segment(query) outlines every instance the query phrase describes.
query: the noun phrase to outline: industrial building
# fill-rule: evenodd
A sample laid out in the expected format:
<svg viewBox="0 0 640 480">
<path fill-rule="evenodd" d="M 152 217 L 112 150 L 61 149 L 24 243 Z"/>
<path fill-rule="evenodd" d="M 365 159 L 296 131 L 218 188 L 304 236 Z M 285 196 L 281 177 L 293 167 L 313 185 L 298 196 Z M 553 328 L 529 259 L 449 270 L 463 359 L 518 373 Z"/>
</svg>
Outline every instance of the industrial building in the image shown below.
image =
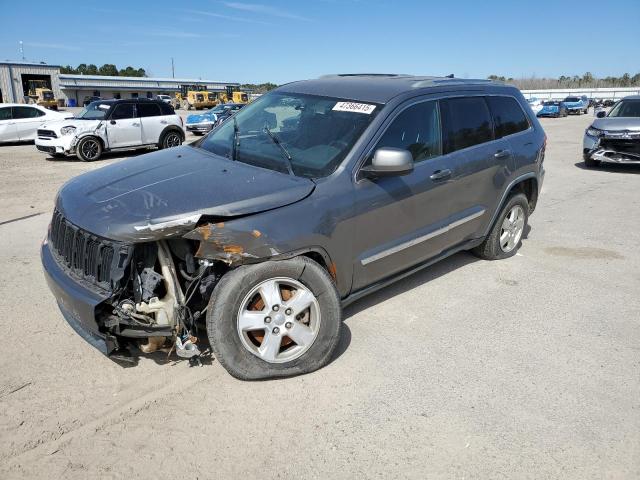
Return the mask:
<svg viewBox="0 0 640 480">
<path fill-rule="evenodd" d="M 61 74 L 59 66 L 40 63 L 18 62 L 0 62 L 0 103 L 23 103 L 28 92 L 29 82 L 34 80 L 42 81 L 53 91 L 55 98 L 63 102 L 65 106 L 82 105 L 84 100 L 92 96 L 104 98 L 150 98 L 159 94 L 165 94 L 172 95 L 181 90 L 182 85 L 188 85 L 211 91 L 224 91 L 228 87 L 238 87 L 239 83 L 194 79 L 83 75 Z"/>
</svg>

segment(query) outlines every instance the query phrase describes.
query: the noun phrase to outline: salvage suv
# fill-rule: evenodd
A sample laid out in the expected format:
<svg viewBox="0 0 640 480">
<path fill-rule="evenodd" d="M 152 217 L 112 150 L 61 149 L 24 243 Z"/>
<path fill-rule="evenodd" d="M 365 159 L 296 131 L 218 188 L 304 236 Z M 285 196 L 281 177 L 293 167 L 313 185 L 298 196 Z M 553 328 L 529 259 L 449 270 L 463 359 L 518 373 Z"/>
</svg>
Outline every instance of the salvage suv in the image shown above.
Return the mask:
<svg viewBox="0 0 640 480">
<path fill-rule="evenodd" d="M 640 164 L 640 95 L 626 97 L 613 106 L 608 114 L 604 111 L 597 112 L 597 118 L 585 132 L 583 143 L 583 154 L 585 165 L 590 168 L 599 166 L 603 162 L 625 164 Z"/>
<path fill-rule="evenodd" d="M 159 100 L 138 99 L 114 100 L 95 101 L 88 105 L 73 119 L 47 122 L 37 130 L 35 145 L 38 150 L 56 157 L 75 155 L 83 161 L 93 161 L 99 159 L 103 152 L 128 149 L 151 148 L 168 148 L 181 145 L 185 137 L 182 119 L 176 114 L 171 106 Z"/>
<path fill-rule="evenodd" d="M 76 177 L 61 187 L 41 254 L 47 281 L 67 321 L 85 339 L 115 360 L 135 362 L 139 355 L 162 348 L 194 361 L 201 353 L 197 333 L 204 320 L 213 355 L 232 375 L 241 379 L 260 379 L 312 372 L 330 361 L 340 339 L 343 306 L 459 251 L 471 250 L 483 259 L 504 259 L 515 254 L 527 229 L 528 216 L 534 211 L 543 179 L 546 135 L 517 88 L 490 81 L 392 75 L 336 75 L 284 85 L 254 101 L 194 144 L 132 158 Z"/>
</svg>

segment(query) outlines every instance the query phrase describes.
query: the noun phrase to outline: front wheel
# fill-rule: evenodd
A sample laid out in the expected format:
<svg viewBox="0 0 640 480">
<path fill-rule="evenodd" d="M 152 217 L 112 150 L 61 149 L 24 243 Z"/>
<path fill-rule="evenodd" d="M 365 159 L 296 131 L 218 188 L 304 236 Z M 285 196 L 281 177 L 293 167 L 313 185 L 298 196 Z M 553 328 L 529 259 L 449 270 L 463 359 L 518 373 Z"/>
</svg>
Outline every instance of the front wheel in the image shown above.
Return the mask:
<svg viewBox="0 0 640 480">
<path fill-rule="evenodd" d="M 77 144 L 76 149 L 76 155 L 80 160 L 88 162 L 97 160 L 101 155 L 103 150 L 101 141 L 94 137 L 85 137 Z"/>
<path fill-rule="evenodd" d="M 255 265 L 241 266 L 223 276 L 210 298 L 207 316 L 207 332 L 215 357 L 232 376 L 244 380 L 252 380 L 291 376 L 308 373 L 325 366 L 330 360 L 339 342 L 342 320 L 340 299 L 331 277 L 319 264 L 305 257 L 299 257 L 288 260 L 270 261 Z"/>
<path fill-rule="evenodd" d="M 515 255 L 518 249 L 528 221 L 529 206 L 527 198 L 524 194 L 518 193 L 510 197 L 502 209 L 493 226 L 489 234 L 482 243 L 471 251 L 481 258 L 489 260 L 503 259 Z"/>
</svg>

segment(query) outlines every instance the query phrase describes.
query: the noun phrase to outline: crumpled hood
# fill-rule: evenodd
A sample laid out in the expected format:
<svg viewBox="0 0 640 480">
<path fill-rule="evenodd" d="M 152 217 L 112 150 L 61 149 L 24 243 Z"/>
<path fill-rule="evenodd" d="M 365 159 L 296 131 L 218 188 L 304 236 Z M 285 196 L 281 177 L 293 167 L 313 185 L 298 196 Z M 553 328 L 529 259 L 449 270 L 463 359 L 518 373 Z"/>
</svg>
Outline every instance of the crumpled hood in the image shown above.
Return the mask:
<svg viewBox="0 0 640 480">
<path fill-rule="evenodd" d="M 200 216 L 226 217 L 251 214 L 291 204 L 308 196 L 316 186 L 311 180 L 228 160 L 197 148 L 183 146 L 151 153 L 119 162 L 75 177 L 61 188 L 56 203 L 58 210 L 72 223 L 92 233 L 110 239 L 131 242 L 151 240 L 184 233 L 193 228 Z"/>
<path fill-rule="evenodd" d="M 76 133 L 79 133 L 83 131 L 94 130 L 104 121 L 100 120 L 84 120 L 71 118 L 68 119 L 48 121 L 40 128 L 45 129 L 52 130 L 59 133 L 61 128 L 65 126 L 76 126 Z"/>
<path fill-rule="evenodd" d="M 206 112 L 202 114 L 194 114 L 187 116 L 186 123 L 189 124 L 195 124 L 205 122 L 214 122 L 216 119 L 216 115 L 210 112 Z"/>
<path fill-rule="evenodd" d="M 592 125 L 594 127 L 603 130 L 620 131 L 618 130 L 640 131 L 640 118 L 630 117 L 605 117 L 595 119 Z"/>
</svg>

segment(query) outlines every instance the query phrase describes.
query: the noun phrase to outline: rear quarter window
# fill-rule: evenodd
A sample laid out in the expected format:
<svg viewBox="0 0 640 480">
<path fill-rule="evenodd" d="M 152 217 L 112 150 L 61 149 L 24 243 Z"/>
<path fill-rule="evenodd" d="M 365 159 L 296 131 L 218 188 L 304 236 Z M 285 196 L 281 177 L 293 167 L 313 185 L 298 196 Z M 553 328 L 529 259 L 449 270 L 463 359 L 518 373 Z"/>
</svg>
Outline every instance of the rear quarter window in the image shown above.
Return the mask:
<svg viewBox="0 0 640 480">
<path fill-rule="evenodd" d="M 175 113 L 174 108 L 170 105 L 164 102 L 160 104 L 159 105 L 162 115 L 174 115 Z"/>
<path fill-rule="evenodd" d="M 486 97 L 493 119 L 496 138 L 500 138 L 529 129 L 529 122 L 522 108 L 515 98 L 504 96 Z"/>
<path fill-rule="evenodd" d="M 158 104 L 151 103 L 151 104 L 140 103 L 137 106 L 138 117 L 147 117 L 160 116 L 161 112 L 160 108 Z"/>
<path fill-rule="evenodd" d="M 449 153 L 493 140 L 493 131 L 490 113 L 484 97 L 461 97 L 441 100 L 441 112 L 444 142 L 444 152 Z"/>
</svg>

